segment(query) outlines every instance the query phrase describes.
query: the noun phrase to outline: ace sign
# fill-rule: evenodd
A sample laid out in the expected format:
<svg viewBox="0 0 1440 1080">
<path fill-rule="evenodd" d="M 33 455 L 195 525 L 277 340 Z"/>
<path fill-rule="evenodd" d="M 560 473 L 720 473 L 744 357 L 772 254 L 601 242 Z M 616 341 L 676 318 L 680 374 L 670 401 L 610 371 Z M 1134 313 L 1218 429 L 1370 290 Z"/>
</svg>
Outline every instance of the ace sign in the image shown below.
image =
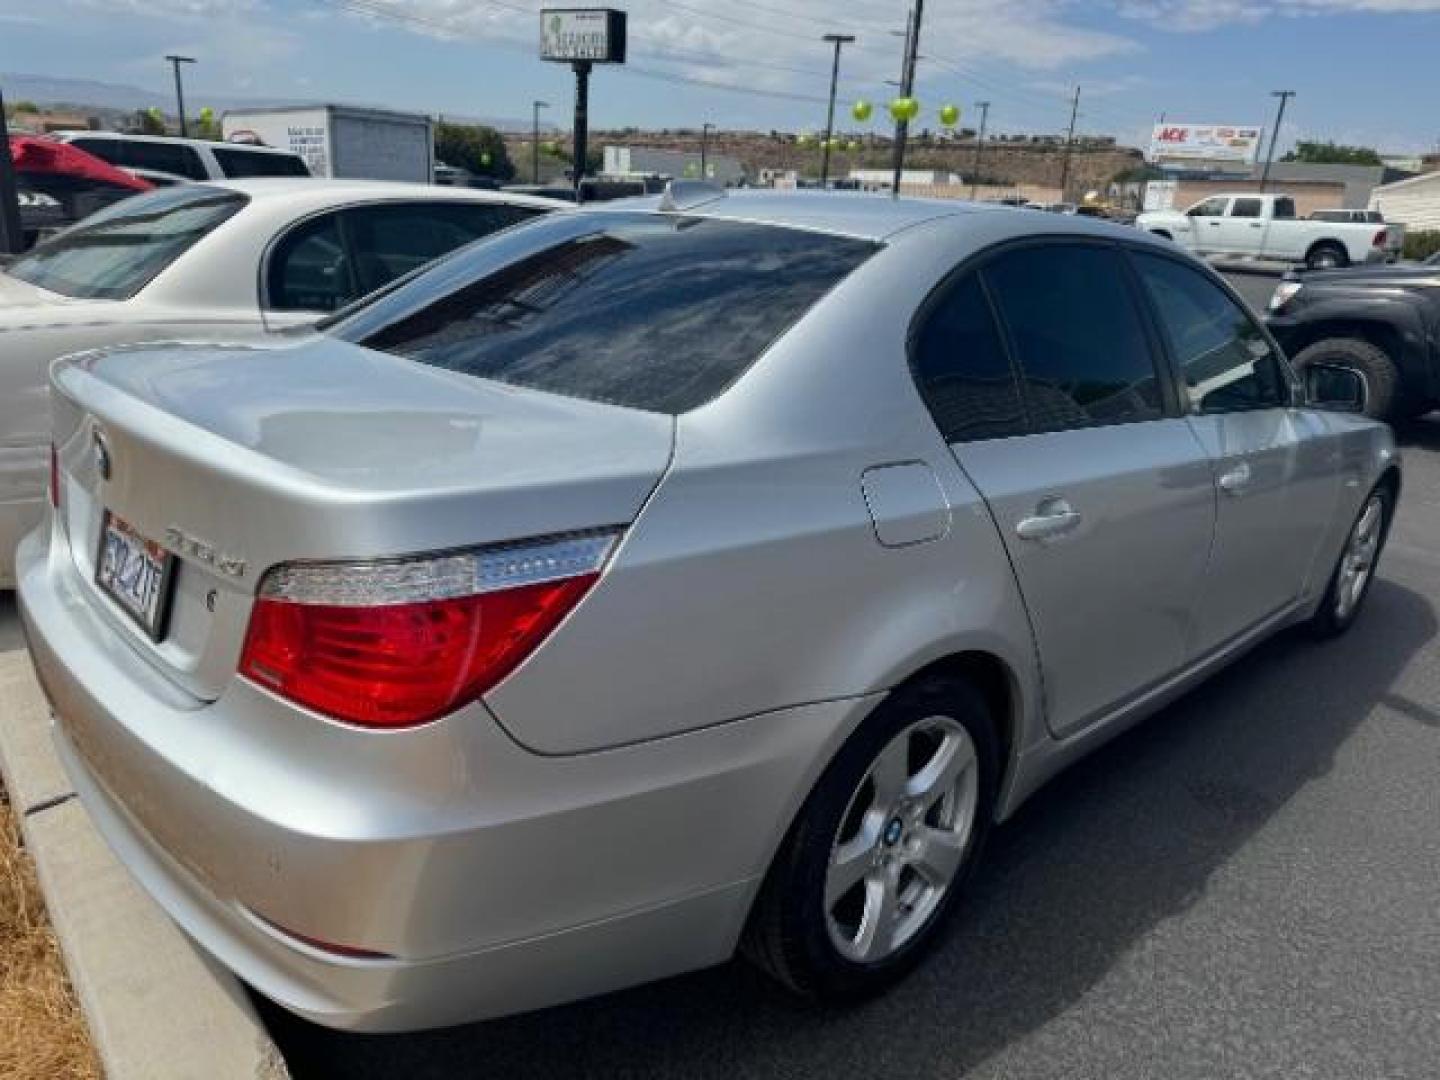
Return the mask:
<svg viewBox="0 0 1440 1080">
<path fill-rule="evenodd" d="M 591 8 L 587 9 L 542 9 L 541 14 L 541 59 L 547 61 L 605 63 L 624 63 L 626 50 L 626 12 L 612 9 Z"/>
</svg>

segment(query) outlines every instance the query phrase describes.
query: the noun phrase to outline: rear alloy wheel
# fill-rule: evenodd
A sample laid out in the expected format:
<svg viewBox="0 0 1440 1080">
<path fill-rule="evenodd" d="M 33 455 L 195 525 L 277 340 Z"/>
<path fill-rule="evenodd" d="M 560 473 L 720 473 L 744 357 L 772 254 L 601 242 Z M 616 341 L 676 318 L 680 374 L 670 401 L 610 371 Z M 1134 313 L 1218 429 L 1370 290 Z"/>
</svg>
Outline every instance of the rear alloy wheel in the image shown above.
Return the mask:
<svg viewBox="0 0 1440 1080">
<path fill-rule="evenodd" d="M 969 872 L 977 860 L 993 814 L 997 771 L 994 728 L 983 698 L 969 683 L 954 679 L 938 679 L 898 689 L 847 742 L 811 793 L 766 880 L 743 945 L 748 956 L 794 990 L 823 999 L 843 999 L 874 992 L 894 982 L 920 959 L 954 905 Z"/>
<path fill-rule="evenodd" d="M 1349 266 L 1350 262 L 1348 254 L 1343 247 L 1330 243 L 1321 243 L 1312 248 L 1307 255 L 1305 260 L 1307 268 L 1313 270 L 1343 268 Z"/>
<path fill-rule="evenodd" d="M 1386 536 L 1393 497 L 1388 487 L 1379 487 L 1371 492 L 1361 509 L 1347 538 L 1323 602 L 1312 621 L 1312 627 L 1320 637 L 1337 636 L 1353 624 L 1369 591 Z"/>
</svg>

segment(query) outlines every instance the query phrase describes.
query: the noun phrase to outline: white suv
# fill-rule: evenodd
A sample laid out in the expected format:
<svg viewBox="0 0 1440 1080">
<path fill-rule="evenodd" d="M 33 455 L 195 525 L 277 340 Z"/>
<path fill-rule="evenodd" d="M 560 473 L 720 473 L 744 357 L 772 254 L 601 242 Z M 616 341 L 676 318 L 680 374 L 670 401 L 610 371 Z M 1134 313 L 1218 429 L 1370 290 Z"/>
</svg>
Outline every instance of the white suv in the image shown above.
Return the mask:
<svg viewBox="0 0 1440 1080">
<path fill-rule="evenodd" d="M 299 177 L 311 175 L 303 159 L 296 154 L 275 148 L 204 140 L 95 131 L 71 131 L 55 133 L 54 138 L 69 143 L 111 164 L 153 180 L 160 176 L 196 181 L 272 176 Z"/>
</svg>

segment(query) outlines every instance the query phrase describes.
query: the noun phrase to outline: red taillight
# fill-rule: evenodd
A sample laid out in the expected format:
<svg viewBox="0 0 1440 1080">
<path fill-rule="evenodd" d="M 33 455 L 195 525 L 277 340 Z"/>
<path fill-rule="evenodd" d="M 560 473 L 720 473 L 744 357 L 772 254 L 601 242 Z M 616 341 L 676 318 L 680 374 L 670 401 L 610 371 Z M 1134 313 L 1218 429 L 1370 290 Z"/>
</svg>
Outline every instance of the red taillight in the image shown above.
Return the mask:
<svg viewBox="0 0 1440 1080">
<path fill-rule="evenodd" d="M 51 508 L 58 509 L 60 505 L 60 479 L 58 459 L 58 454 L 53 442 L 50 447 L 49 494 Z"/>
<path fill-rule="evenodd" d="M 1388 237 L 1388 230 L 1382 229 L 1376 233 L 1371 245 L 1378 248 L 1384 248 Z"/>
<path fill-rule="evenodd" d="M 607 533 L 403 562 L 285 567 L 267 577 L 253 610 L 239 669 L 242 676 L 298 704 L 335 719 L 372 728 L 403 728 L 437 719 L 485 694 L 525 659 L 592 587 L 616 537 Z"/>
</svg>

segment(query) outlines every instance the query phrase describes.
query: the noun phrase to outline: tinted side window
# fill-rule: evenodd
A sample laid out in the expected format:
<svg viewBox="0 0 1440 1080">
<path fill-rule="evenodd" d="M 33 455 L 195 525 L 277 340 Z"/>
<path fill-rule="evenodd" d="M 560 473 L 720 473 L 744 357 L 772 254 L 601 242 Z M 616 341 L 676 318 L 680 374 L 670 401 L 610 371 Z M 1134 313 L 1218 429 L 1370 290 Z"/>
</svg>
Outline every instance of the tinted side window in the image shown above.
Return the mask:
<svg viewBox="0 0 1440 1080">
<path fill-rule="evenodd" d="M 1138 253 L 1133 257 L 1145 288 L 1153 302 L 1168 344 L 1182 371 L 1185 395 L 1193 411 L 1211 413 L 1274 407 L 1289 404 L 1289 390 L 1281 364 L 1254 321 L 1238 304 L 1196 270 L 1164 257 Z"/>
<path fill-rule="evenodd" d="M 929 310 L 911 345 L 911 365 L 918 387 L 943 436 L 951 442 L 1003 437 L 1025 433 L 1026 423 L 1019 386 L 977 275 L 969 274 L 956 284 Z"/>
<path fill-rule="evenodd" d="M 1187 212 L 1189 216 L 1204 217 L 1219 217 L 1225 215 L 1228 199 L 1221 197 L 1213 197 L 1197 205 Z"/>
<path fill-rule="evenodd" d="M 368 293 L 413 270 L 468 243 L 513 224 L 532 213 L 503 205 L 466 206 L 440 203 L 417 203 L 406 205 L 373 206 L 349 211 L 348 217 L 361 294 Z"/>
<path fill-rule="evenodd" d="M 1009 335 L 1019 367 L 1032 432 L 1150 420 L 1163 416 L 1161 390 L 1144 327 L 1127 283 L 1122 258 L 1115 250 L 1098 246 L 1058 245 L 1025 247 L 1002 254 L 983 270 Z"/>
<path fill-rule="evenodd" d="M 1285 196 L 1275 199 L 1273 217 L 1276 219 L 1294 219 L 1296 216 L 1296 210 L 1294 200 Z"/>
<path fill-rule="evenodd" d="M 96 139 L 78 138 L 70 141 L 70 145 L 74 146 L 112 165 L 121 166 L 130 164 L 125 153 L 126 144 L 119 140 L 111 139 Z"/>
<path fill-rule="evenodd" d="M 332 311 L 363 294 L 356 286 L 338 225 L 338 215 L 333 213 L 305 222 L 278 243 L 270 259 L 268 270 L 268 308 L 273 310 Z"/>
<path fill-rule="evenodd" d="M 1237 198 L 1231 206 L 1230 217 L 1243 218 L 1261 218 L 1262 201 L 1257 198 Z"/>
<path fill-rule="evenodd" d="M 274 176 L 310 176 L 309 170 L 302 159 L 292 154 L 265 153 L 220 146 L 211 146 L 211 151 L 225 176 L 231 178 Z"/>
<path fill-rule="evenodd" d="M 192 147 L 177 144 L 152 143 L 136 141 L 128 144 L 125 152 L 126 164 L 132 167 L 165 172 L 195 180 L 205 180 L 208 175 L 201 158 Z"/>
</svg>

